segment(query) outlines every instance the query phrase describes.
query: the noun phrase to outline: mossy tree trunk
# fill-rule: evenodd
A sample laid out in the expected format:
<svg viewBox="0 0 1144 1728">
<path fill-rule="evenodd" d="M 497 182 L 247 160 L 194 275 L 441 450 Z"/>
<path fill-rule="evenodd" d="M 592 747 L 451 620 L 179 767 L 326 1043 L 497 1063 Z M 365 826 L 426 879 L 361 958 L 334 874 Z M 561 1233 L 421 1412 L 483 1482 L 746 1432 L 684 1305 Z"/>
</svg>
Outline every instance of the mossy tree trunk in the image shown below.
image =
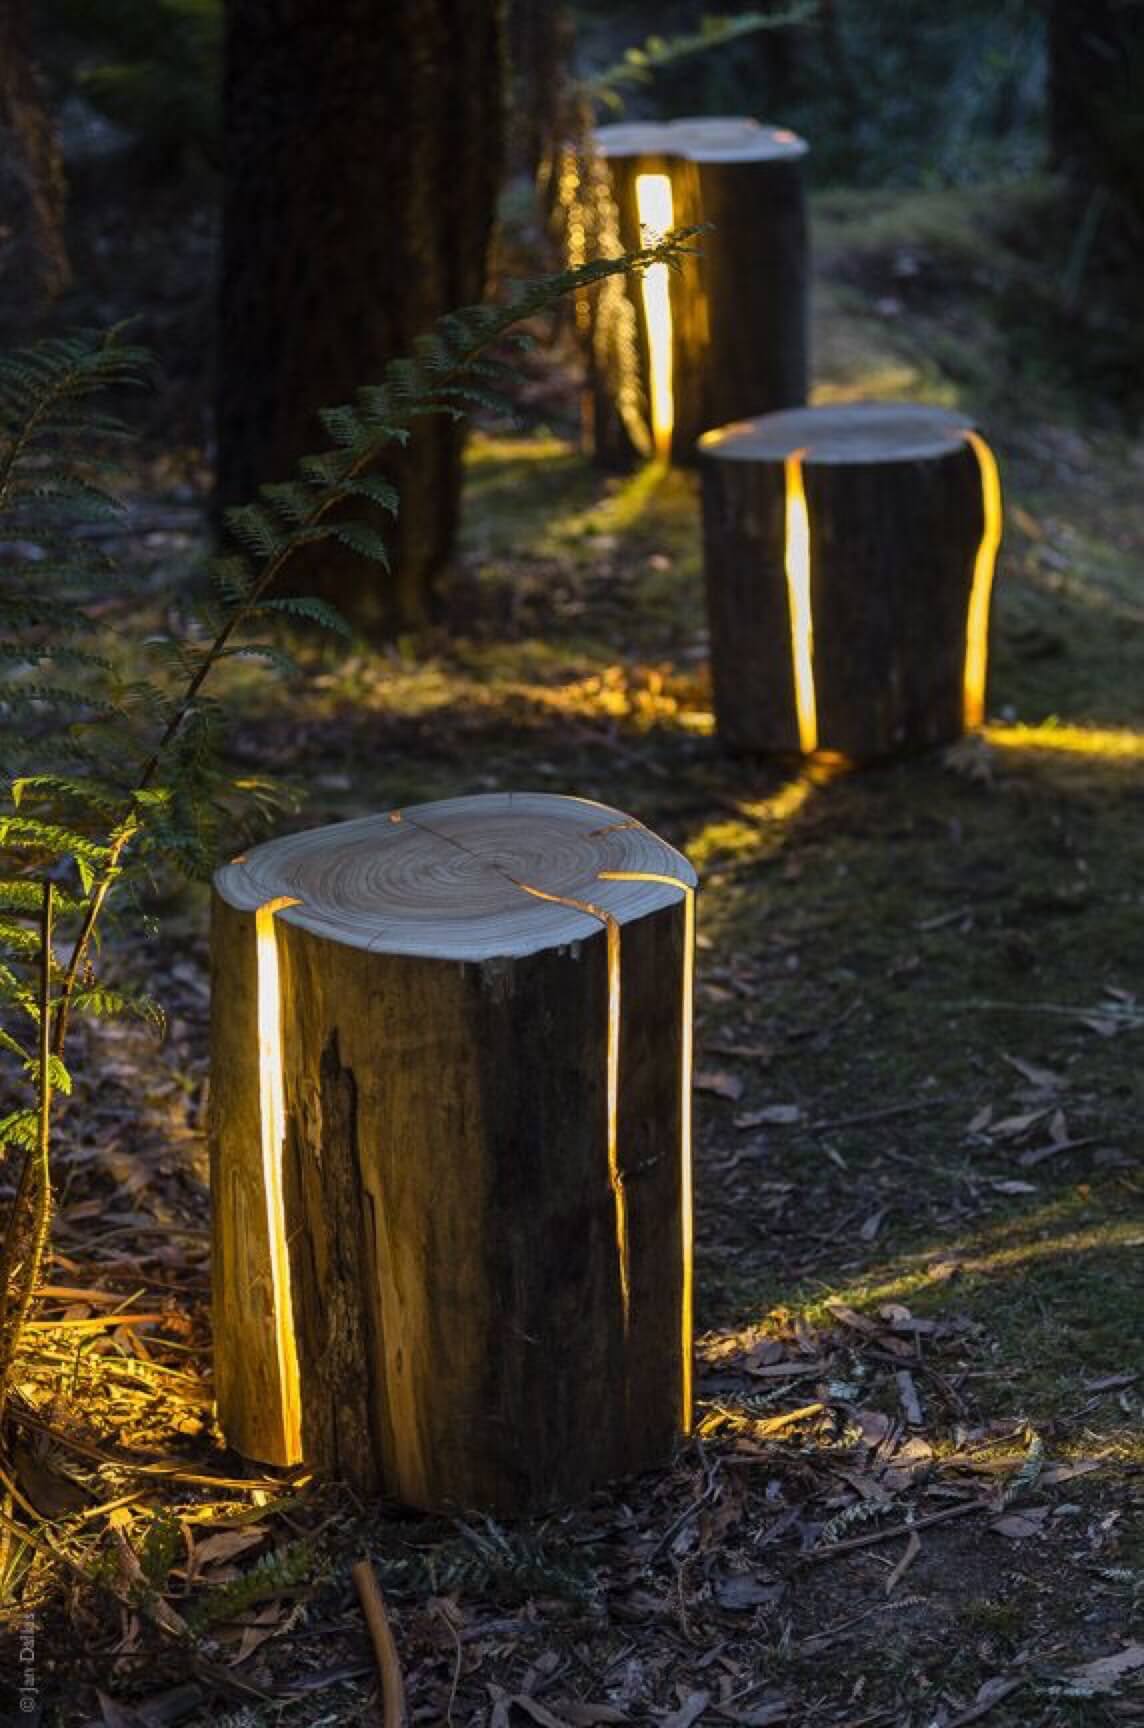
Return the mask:
<svg viewBox="0 0 1144 1728">
<path fill-rule="evenodd" d="M 228 0 L 224 97 L 225 190 L 218 388 L 219 494 L 223 504 L 247 500 L 261 482 L 288 478 L 297 457 L 323 445 L 313 417 L 320 407 L 349 399 L 444 313 L 482 298 L 502 155 L 502 17 L 497 0 Z M 381 523 L 396 553 L 390 576 L 324 550 L 300 580 L 338 605 L 362 630 L 377 636 L 420 628 L 433 617 L 438 584 L 452 551 L 459 515 L 461 430 L 443 418 L 426 418 L 393 469 L 403 497 L 399 524 Z"/>
</svg>

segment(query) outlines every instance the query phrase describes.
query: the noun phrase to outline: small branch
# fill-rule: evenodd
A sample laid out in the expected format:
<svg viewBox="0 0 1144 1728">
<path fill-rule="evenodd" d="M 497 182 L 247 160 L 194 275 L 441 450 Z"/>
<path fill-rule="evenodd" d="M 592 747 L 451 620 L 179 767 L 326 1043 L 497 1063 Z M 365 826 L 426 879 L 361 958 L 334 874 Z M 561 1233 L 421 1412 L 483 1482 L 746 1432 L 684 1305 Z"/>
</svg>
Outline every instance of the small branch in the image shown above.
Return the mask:
<svg viewBox="0 0 1144 1728">
<path fill-rule="evenodd" d="M 353 1563 L 351 1574 L 371 1639 L 382 1687 L 382 1712 L 383 1728 L 407 1728 L 408 1721 L 404 1685 L 399 1659 L 375 1570 L 367 1558 Z"/>
<path fill-rule="evenodd" d="M 901 1524 L 868 1534 L 817 1548 L 802 1556 L 804 1562 L 813 1563 L 904 1536 L 908 1537 L 911 1533 L 974 1512 L 987 1512 L 996 1509 L 981 1501 L 962 1503 L 916 1519 L 909 1525 Z"/>
<path fill-rule="evenodd" d="M 816 1133 L 877 1121 L 911 1113 L 918 1113 L 957 1101 L 957 1095 L 945 1094 L 922 1100 L 915 1100 L 881 1108 L 854 1113 L 843 1117 L 819 1119 L 808 1124 L 805 1132 Z"/>
</svg>

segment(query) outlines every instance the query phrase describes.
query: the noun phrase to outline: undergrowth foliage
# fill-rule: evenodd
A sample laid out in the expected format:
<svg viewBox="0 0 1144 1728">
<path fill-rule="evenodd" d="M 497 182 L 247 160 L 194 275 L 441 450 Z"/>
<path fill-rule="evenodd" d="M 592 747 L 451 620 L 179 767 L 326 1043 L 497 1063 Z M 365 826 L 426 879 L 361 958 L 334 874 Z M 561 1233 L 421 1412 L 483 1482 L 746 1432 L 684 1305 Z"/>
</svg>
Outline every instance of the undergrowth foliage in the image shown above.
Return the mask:
<svg viewBox="0 0 1144 1728">
<path fill-rule="evenodd" d="M 210 561 L 208 598 L 142 639 L 123 574 L 101 548 L 101 531 L 123 514 L 108 477 L 127 428 L 103 402 L 147 381 L 151 359 L 117 332 L 53 339 L 0 360 L 0 768 L 11 796 L 0 816 L 0 1051 L 26 1100 L 0 1120 L 0 1142 L 18 1167 L 0 1252 L 0 1412 L 45 1253 L 51 1210 L 50 1136 L 54 1099 L 72 1088 L 65 1060 L 72 1017 L 137 1014 L 161 1026 L 161 1010 L 147 997 L 111 988 L 96 971 L 99 932 L 112 901 L 121 916 L 143 916 L 138 891 L 166 865 L 202 877 L 216 863 L 219 836 L 250 805 L 274 804 L 270 782 L 228 774 L 223 748 L 227 664 L 253 657 L 284 673 L 292 668 L 281 626 L 301 621 L 348 634 L 340 615 L 321 600 L 289 593 L 290 562 L 300 550 L 334 538 L 367 561 L 388 568 L 387 545 L 375 527 L 352 517 L 357 499 L 396 514 L 398 495 L 377 469 L 394 445 L 405 444 L 425 414 L 462 415 L 477 406 L 504 413 L 505 358 L 491 353 L 517 324 L 573 291 L 620 272 L 680 261 L 691 235 L 685 232 L 635 252 L 519 286 L 504 305 L 477 305 L 449 315 L 352 401 L 321 413 L 327 448 L 302 459 L 291 481 L 262 487 L 256 501 L 226 513 L 226 546 Z"/>
</svg>

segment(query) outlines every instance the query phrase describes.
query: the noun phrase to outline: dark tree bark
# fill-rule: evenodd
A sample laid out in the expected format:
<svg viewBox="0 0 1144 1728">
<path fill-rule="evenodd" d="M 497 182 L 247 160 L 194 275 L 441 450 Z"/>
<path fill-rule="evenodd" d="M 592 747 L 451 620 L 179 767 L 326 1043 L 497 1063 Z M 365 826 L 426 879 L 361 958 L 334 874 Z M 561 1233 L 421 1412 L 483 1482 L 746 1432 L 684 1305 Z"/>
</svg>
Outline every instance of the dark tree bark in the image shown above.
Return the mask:
<svg viewBox="0 0 1144 1728">
<path fill-rule="evenodd" d="M 0 293 L 5 303 L 25 310 L 38 299 L 53 298 L 69 284 L 70 272 L 63 231 L 65 184 L 61 158 L 35 70 L 31 38 L 31 8 L 29 0 L 5 0 L 0 7 Z"/>
<path fill-rule="evenodd" d="M 1136 126 L 1138 144 L 1144 71 L 1144 6 L 1137 0 L 1051 0 L 1049 11 L 1049 78 L 1051 151 L 1055 166 L 1106 173 L 1108 134 L 1115 131 L 1118 113 L 1123 126 Z"/>
<path fill-rule="evenodd" d="M 350 398 L 444 313 L 482 297 L 502 155 L 502 30 L 497 0 L 228 0 L 224 110 L 225 192 L 219 360 L 219 492 L 222 503 L 244 502 L 262 482 L 288 477 L 298 457 L 324 445 L 315 410 Z M 301 580 L 339 605 L 363 630 L 378 635 L 422 627 L 433 615 L 435 589 L 453 547 L 459 512 L 462 431 L 442 418 L 425 419 L 394 470 L 402 495 L 393 574 L 386 578 L 347 557 L 321 556 Z"/>
<path fill-rule="evenodd" d="M 555 0 L 510 0 L 508 11 L 508 45 L 511 73 L 510 102 L 510 150 L 512 167 L 535 178 L 560 140 L 560 129 L 566 111 L 568 70 L 573 49 L 573 24 L 567 11 Z"/>
</svg>

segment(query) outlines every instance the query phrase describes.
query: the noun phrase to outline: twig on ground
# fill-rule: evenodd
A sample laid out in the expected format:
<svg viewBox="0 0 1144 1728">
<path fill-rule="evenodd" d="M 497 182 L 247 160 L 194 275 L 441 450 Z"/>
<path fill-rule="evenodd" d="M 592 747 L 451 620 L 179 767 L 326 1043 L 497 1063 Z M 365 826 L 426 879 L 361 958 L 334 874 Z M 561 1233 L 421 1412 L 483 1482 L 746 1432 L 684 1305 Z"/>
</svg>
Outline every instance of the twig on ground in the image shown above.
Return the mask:
<svg viewBox="0 0 1144 1728">
<path fill-rule="evenodd" d="M 375 1570 L 368 1558 L 353 1563 L 351 1574 L 368 1628 L 381 1681 L 383 1728 L 408 1728 L 404 1683 L 398 1655 Z"/>
<path fill-rule="evenodd" d="M 806 1133 L 816 1133 L 883 1120 L 904 1114 L 920 1112 L 946 1104 L 956 1102 L 959 1094 L 942 1094 L 930 1098 L 913 1100 L 882 1108 L 854 1113 L 847 1116 L 817 1120 L 809 1123 L 806 1128 Z"/>
<path fill-rule="evenodd" d="M 812 1550 L 801 1557 L 808 1564 L 883 1542 L 974 1512 L 988 1512 L 996 1509 L 981 1500 L 962 1503 L 916 1519 L 910 1524 L 901 1524 L 868 1534 L 825 1545 Z"/>
</svg>

